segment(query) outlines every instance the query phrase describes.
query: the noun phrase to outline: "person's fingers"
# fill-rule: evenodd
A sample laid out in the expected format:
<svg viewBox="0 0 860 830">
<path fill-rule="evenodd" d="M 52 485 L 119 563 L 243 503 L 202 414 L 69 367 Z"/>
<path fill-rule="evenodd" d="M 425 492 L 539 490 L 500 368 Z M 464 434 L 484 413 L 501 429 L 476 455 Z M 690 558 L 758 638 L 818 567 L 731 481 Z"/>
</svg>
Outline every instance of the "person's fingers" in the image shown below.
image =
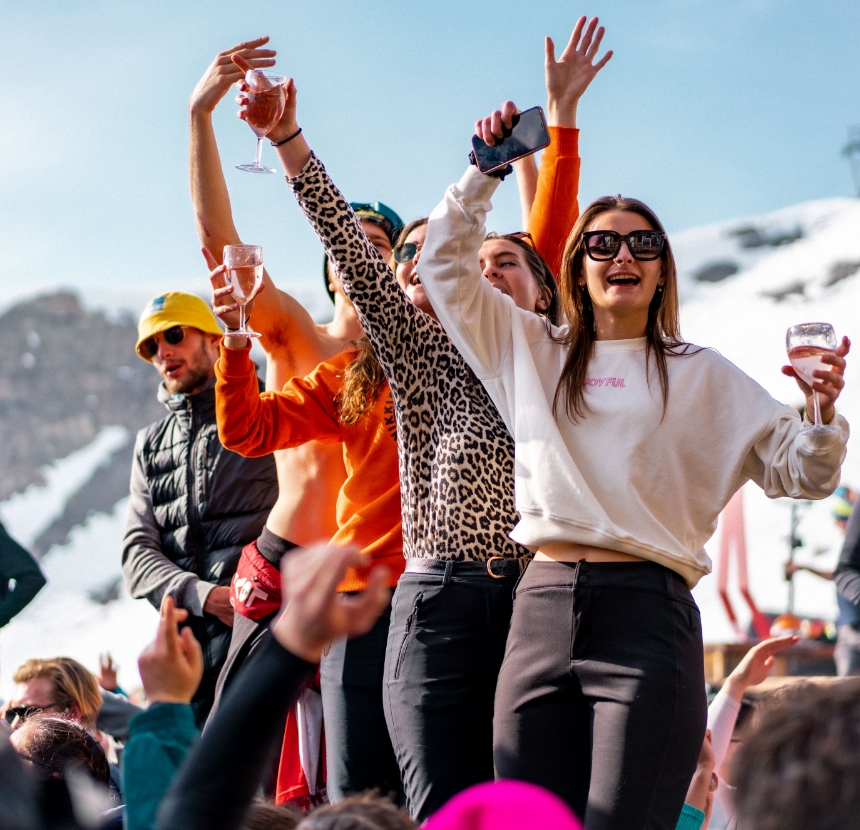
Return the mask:
<svg viewBox="0 0 860 830">
<path fill-rule="evenodd" d="M 180 633 L 181 650 L 190 665 L 195 672 L 199 669 L 202 673 L 203 663 L 202 647 L 189 627 L 185 627 Z"/>
<path fill-rule="evenodd" d="M 588 50 L 591 45 L 595 29 L 598 23 L 598 18 L 594 17 L 589 22 L 585 30 L 577 51 L 581 53 L 587 54 Z"/>
<path fill-rule="evenodd" d="M 843 336 L 842 340 L 836 350 L 836 354 L 843 357 L 849 353 L 851 345 L 851 341 L 847 336 Z"/>
<path fill-rule="evenodd" d="M 488 146 L 495 146 L 496 141 L 492 131 L 492 117 L 491 116 L 484 118 L 481 122 L 481 138 Z"/>
<path fill-rule="evenodd" d="M 584 16 L 579 17 L 574 27 L 567 45 L 562 54 L 562 61 L 572 52 L 577 50 L 582 33 L 587 21 L 587 17 L 583 15 Z"/>
<path fill-rule="evenodd" d="M 586 58 L 591 62 L 597 53 L 605 33 L 605 28 L 601 26 L 596 30 L 595 37 L 590 47 L 586 53 Z"/>
<path fill-rule="evenodd" d="M 232 62 L 244 72 L 246 72 L 253 68 L 249 62 L 240 54 L 232 54 L 231 57 Z"/>
<path fill-rule="evenodd" d="M 506 101 L 503 105 L 501 113 L 501 117 L 503 125 L 508 131 L 513 127 L 513 118 L 519 111 L 513 101 Z"/>
<path fill-rule="evenodd" d="M 554 43 L 551 37 L 547 36 L 545 39 L 545 67 L 549 67 L 553 66 L 557 63 L 555 53 L 555 48 Z"/>
<path fill-rule="evenodd" d="M 248 105 L 249 100 L 247 96 L 241 93 L 235 97 L 235 103 L 240 106 L 244 107 Z"/>
<path fill-rule="evenodd" d="M 242 75 L 240 81 L 238 81 L 236 85 L 240 92 L 245 93 L 249 92 L 250 88 L 247 83 L 244 79 L 244 75 Z"/>
<path fill-rule="evenodd" d="M 201 246 L 201 252 L 210 270 L 211 271 L 218 267 L 218 262 L 212 253 L 207 246 Z"/>
<path fill-rule="evenodd" d="M 614 54 L 612 50 L 609 50 L 600 61 L 597 62 L 594 66 L 595 72 L 599 71 L 607 64 Z"/>
<path fill-rule="evenodd" d="M 251 48 L 255 48 L 268 42 L 270 38 L 267 36 L 262 36 L 252 40 L 240 43 L 222 52 L 218 53 L 218 57 L 228 57 L 236 52 Z"/>
<path fill-rule="evenodd" d="M 502 114 L 500 110 L 495 110 L 491 116 L 491 133 L 498 138 L 502 138 L 504 131 L 502 120 Z"/>
</svg>

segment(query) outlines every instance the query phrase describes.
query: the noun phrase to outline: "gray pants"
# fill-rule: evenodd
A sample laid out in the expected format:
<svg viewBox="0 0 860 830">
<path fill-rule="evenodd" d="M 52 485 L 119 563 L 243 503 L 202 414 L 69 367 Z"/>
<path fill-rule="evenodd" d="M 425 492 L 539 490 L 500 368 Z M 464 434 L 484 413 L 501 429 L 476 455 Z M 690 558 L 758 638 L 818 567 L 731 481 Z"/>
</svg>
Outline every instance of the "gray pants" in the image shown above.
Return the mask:
<svg viewBox="0 0 860 830">
<path fill-rule="evenodd" d="M 860 675 L 860 632 L 847 623 L 839 626 L 836 644 L 834 652 L 834 658 L 837 669 L 837 674 L 841 677 L 856 675 Z"/>
</svg>

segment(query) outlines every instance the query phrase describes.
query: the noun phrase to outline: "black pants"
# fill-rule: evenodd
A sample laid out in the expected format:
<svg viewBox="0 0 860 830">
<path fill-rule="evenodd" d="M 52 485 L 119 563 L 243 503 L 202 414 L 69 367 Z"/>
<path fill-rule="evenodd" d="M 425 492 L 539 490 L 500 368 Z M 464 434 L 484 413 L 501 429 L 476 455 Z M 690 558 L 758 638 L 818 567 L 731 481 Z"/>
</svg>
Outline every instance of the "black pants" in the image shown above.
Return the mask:
<svg viewBox="0 0 860 830">
<path fill-rule="evenodd" d="M 400 804 L 400 777 L 383 710 L 383 673 L 390 612 L 389 606 L 368 634 L 353 639 L 336 641 L 323 657 L 321 664 L 321 688 L 326 744 L 327 784 L 329 799 L 336 803 L 351 794 L 377 788 Z"/>
<path fill-rule="evenodd" d="M 699 611 L 682 577 L 655 563 L 564 563 L 533 561 L 517 586 L 510 634 L 496 698 L 494 750 L 497 777 L 526 780 L 543 786 L 563 797 L 584 821 L 587 830 L 674 830 L 702 747 L 707 714 Z"/>
<path fill-rule="evenodd" d="M 514 578 L 494 579 L 485 574 L 465 577 L 403 573 L 394 594 L 385 670 L 385 713 L 400 768 L 408 812 L 420 822 L 464 788 L 493 778 L 492 749 L 492 726 L 494 694 L 510 620 Z"/>
</svg>

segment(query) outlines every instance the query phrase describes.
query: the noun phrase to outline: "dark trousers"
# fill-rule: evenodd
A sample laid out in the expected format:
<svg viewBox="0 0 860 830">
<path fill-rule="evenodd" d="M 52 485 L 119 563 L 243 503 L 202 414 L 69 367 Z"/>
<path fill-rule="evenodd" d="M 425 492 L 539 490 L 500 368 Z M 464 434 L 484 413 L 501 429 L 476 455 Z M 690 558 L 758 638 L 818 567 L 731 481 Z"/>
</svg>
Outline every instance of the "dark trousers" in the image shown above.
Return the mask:
<svg viewBox="0 0 860 830">
<path fill-rule="evenodd" d="M 400 780 L 398 767 L 386 724 L 383 708 L 383 675 L 390 611 L 390 606 L 369 632 L 363 636 L 334 642 L 321 661 L 321 688 L 326 745 L 327 785 L 330 801 L 336 802 L 353 793 L 375 788 L 400 803 Z"/>
<path fill-rule="evenodd" d="M 494 693 L 510 620 L 514 578 L 494 579 L 484 574 L 465 577 L 407 573 L 401 576 L 393 600 L 385 670 L 385 714 L 399 764 L 409 813 L 420 822 L 459 792 L 476 783 L 493 779 L 492 726 Z"/>
<path fill-rule="evenodd" d="M 591 830 L 674 830 L 703 742 L 707 714 L 699 611 L 682 577 L 655 563 L 564 563 L 533 561 L 517 585 L 511 628 L 496 697 L 494 748 L 497 777 L 529 781 L 544 786 L 565 799 Z"/>
</svg>

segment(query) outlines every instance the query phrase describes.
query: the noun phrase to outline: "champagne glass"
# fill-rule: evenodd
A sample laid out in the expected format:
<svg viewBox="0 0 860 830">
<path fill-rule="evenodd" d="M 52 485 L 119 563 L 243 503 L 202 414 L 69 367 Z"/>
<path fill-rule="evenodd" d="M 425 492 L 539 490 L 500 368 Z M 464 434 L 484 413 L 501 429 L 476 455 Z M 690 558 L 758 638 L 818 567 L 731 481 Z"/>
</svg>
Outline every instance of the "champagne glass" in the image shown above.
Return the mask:
<svg viewBox="0 0 860 830">
<path fill-rule="evenodd" d="M 246 72 L 245 81 L 249 89 L 244 93 L 248 100 L 245 120 L 257 137 L 255 160 L 252 164 L 236 165 L 237 169 L 247 172 L 273 174 L 276 170 L 264 166 L 260 163 L 263 137 L 272 129 L 282 116 L 285 108 L 285 86 L 288 79 L 284 76 L 253 69 Z"/>
<path fill-rule="evenodd" d="M 226 245 L 223 252 L 223 263 L 226 269 L 228 283 L 233 287 L 233 298 L 239 307 L 240 317 L 240 328 L 234 332 L 230 332 L 230 336 L 243 337 L 260 337 L 259 333 L 249 329 L 246 322 L 245 306 L 256 294 L 262 285 L 263 275 L 263 264 L 262 247 L 254 245 Z"/>
<path fill-rule="evenodd" d="M 837 345 L 836 335 L 832 325 L 825 323 L 806 323 L 789 327 L 786 336 L 786 346 L 790 363 L 799 377 L 810 386 L 817 380 L 812 373 L 818 370 L 831 371 L 833 367 L 821 361 L 822 355 L 835 353 Z M 814 425 L 810 428 L 817 434 L 829 434 L 840 432 L 836 425 L 822 425 L 821 420 L 819 394 L 813 389 L 814 415 Z"/>
</svg>

